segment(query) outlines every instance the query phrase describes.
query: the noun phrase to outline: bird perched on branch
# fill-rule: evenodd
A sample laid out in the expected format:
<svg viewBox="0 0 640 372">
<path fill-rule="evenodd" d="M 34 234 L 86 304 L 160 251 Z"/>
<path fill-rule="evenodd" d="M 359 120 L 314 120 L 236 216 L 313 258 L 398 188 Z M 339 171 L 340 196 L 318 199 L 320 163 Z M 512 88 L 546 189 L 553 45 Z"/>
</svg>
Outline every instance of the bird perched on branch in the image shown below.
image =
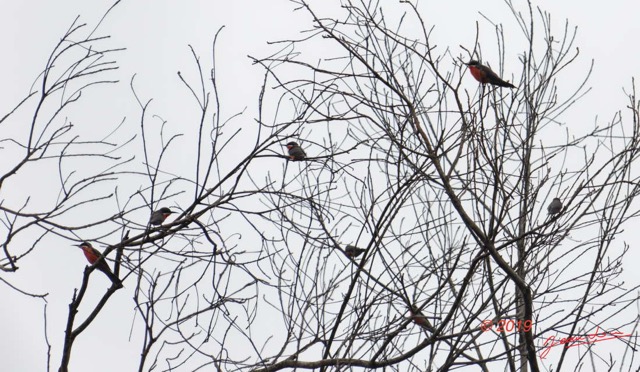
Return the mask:
<svg viewBox="0 0 640 372">
<path fill-rule="evenodd" d="M 510 83 L 503 80 L 494 72 L 488 67 L 481 64 L 475 60 L 471 60 L 467 65 L 473 77 L 479 82 L 483 84 L 487 84 L 488 83 L 495 86 L 514 88 L 516 87 Z"/>
<path fill-rule="evenodd" d="M 550 215 L 554 215 L 560 213 L 563 207 L 563 205 L 560 199 L 556 197 L 552 201 L 549 205 L 548 208 L 548 214 Z"/>
<path fill-rule="evenodd" d="M 409 309 L 410 313 L 410 317 L 413 322 L 418 325 L 430 331 L 434 331 L 434 327 L 431 324 L 426 316 L 424 316 L 422 312 L 415 306 L 411 306 Z"/>
<path fill-rule="evenodd" d="M 152 212 L 150 218 L 149 223 L 152 225 L 160 225 L 165 221 L 167 217 L 173 213 L 175 213 L 169 209 L 170 208 L 164 207 Z"/>
<path fill-rule="evenodd" d="M 365 249 L 359 248 L 352 245 L 347 245 L 344 250 L 345 255 L 351 259 L 353 259 L 357 257 L 366 251 Z"/>
<path fill-rule="evenodd" d="M 305 159 L 306 158 L 306 154 L 302 148 L 295 142 L 290 142 L 286 144 L 290 160 L 295 161 L 300 161 Z"/>
<path fill-rule="evenodd" d="M 90 264 L 95 264 L 103 255 L 89 243 L 85 241 L 76 246 L 80 247 L 82 249 L 85 256 Z M 111 270 L 105 259 L 104 258 L 99 261 L 96 268 L 104 273 L 112 282 L 118 288 L 124 287 L 121 281 Z"/>
</svg>

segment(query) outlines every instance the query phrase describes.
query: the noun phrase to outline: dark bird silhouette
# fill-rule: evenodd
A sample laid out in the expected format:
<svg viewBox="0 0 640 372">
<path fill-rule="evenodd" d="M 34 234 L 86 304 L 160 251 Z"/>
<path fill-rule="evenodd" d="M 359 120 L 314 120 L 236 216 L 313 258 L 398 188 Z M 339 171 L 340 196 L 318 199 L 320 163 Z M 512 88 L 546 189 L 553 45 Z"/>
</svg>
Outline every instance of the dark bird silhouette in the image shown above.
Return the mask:
<svg viewBox="0 0 640 372">
<path fill-rule="evenodd" d="M 548 214 L 553 215 L 560 213 L 563 207 L 563 204 L 560 199 L 556 197 L 552 201 L 549 205 L 548 208 Z"/>
<path fill-rule="evenodd" d="M 344 250 L 345 255 L 350 258 L 353 259 L 357 257 L 366 251 L 365 249 L 359 248 L 352 245 L 347 245 Z"/>
</svg>

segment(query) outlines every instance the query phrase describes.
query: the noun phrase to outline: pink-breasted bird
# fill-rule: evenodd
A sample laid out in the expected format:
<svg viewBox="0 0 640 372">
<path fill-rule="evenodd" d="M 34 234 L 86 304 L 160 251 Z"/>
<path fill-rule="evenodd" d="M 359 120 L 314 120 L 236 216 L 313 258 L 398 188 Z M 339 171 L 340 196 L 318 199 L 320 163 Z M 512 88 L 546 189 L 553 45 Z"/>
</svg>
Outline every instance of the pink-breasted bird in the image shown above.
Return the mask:
<svg viewBox="0 0 640 372">
<path fill-rule="evenodd" d="M 305 159 L 306 158 L 306 154 L 302 148 L 295 142 L 290 142 L 286 144 L 290 160 L 295 161 L 301 161 Z"/>
<path fill-rule="evenodd" d="M 411 306 L 409 309 L 410 313 L 410 317 L 413 322 L 418 325 L 430 331 L 434 331 L 434 328 L 429 321 L 427 317 L 422 314 L 416 306 Z"/>
<path fill-rule="evenodd" d="M 168 217 L 174 212 L 169 209 L 170 208 L 164 207 L 158 210 L 154 211 L 151 213 L 149 223 L 152 225 L 161 225 L 166 219 Z"/>
<path fill-rule="evenodd" d="M 488 67 L 481 64 L 475 60 L 471 60 L 467 65 L 473 77 L 479 82 L 483 84 L 487 84 L 488 83 L 495 86 L 514 88 L 516 87 L 510 83 L 503 80 L 494 72 Z"/>
<path fill-rule="evenodd" d="M 80 247 L 82 249 L 85 256 L 89 263 L 93 265 L 96 262 L 102 257 L 102 254 L 89 243 L 85 241 L 76 246 Z M 118 288 L 124 287 L 121 281 L 110 269 L 108 264 L 104 258 L 97 264 L 96 268 L 105 274 L 112 282 Z"/>
</svg>

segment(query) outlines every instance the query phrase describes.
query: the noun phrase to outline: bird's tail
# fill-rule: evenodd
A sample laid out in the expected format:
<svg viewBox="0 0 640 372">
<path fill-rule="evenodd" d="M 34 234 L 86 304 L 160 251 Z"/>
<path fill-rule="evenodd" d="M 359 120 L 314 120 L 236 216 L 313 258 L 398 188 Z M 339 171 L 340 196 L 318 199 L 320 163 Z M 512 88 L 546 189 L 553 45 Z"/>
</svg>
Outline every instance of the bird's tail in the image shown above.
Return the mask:
<svg viewBox="0 0 640 372">
<path fill-rule="evenodd" d="M 502 87 L 515 88 L 515 86 L 509 82 L 500 80 L 494 84 Z"/>
</svg>

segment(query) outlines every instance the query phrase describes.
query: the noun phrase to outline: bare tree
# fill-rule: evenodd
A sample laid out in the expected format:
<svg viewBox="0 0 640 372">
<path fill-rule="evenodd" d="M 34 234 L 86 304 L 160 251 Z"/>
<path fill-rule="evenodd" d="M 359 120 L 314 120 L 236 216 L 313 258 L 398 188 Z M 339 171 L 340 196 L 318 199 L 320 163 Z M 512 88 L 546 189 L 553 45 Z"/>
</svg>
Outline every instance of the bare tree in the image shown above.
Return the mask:
<svg viewBox="0 0 640 372">
<path fill-rule="evenodd" d="M 75 22 L 52 53 L 39 80 L 39 87 L 0 120 L 5 124 L 32 100 L 33 119 L 27 133 L 2 140 L 21 151 L 0 179 L 3 193 L 22 170 L 56 160 L 60 195 L 54 205 L 38 211 L 28 199 L 21 204 L 3 202 L 3 273 L 15 272 L 20 261 L 37 250 L 42 237 L 52 235 L 69 243 L 86 240 L 108 247 L 100 253 L 131 294 L 135 318 L 130 331 L 140 343 L 139 371 L 201 369 L 267 371 L 290 369 L 348 370 L 357 368 L 408 371 L 444 371 L 472 366 L 480 370 L 538 371 L 551 362 L 556 369 L 627 370 L 637 366 L 633 339 L 615 331 L 630 332 L 637 325 L 638 286 L 617 283 L 628 246 L 614 239 L 638 212 L 632 203 L 638 194 L 638 180 L 632 169 L 638 158 L 638 104 L 633 87 L 625 114 L 582 134 L 564 122 L 564 112 L 586 92 L 584 81 L 568 94 L 563 74 L 579 56 L 568 28 L 558 35 L 551 27 L 548 14 L 529 6 L 523 12 L 508 2 L 527 46 L 519 61 L 505 60 L 501 25 L 478 24 L 476 44 L 457 49 L 439 48 L 416 7 L 405 1 L 388 13 L 377 2 L 345 1 L 332 17 L 321 17 L 306 1 L 296 0 L 297 10 L 313 17 L 313 27 L 297 39 L 273 43 L 279 50 L 271 57 L 251 57 L 265 72 L 255 120 L 247 122 L 245 112 L 226 114 L 218 81 L 216 43 L 222 29 L 214 37 L 211 56 L 203 59 L 192 47 L 193 67 L 177 74 L 198 115 L 197 121 L 171 127 L 133 76 L 130 85 L 140 116 L 114 125 L 114 134 L 104 139 L 87 139 L 60 117 L 90 88 L 112 82 L 107 75 L 118 67 L 108 58 L 121 49 L 104 47 L 107 39 Z M 95 322 L 106 321 L 104 306 L 121 292 L 116 283 L 102 292 L 97 303 L 86 302 L 97 263 L 88 266 L 69 306 L 59 370 L 69 371 L 75 343 L 91 341 L 77 338 Z M 485 57 L 500 76 L 508 65 L 514 90 L 481 84 L 473 92 L 463 88 L 468 61 Z M 620 348 L 609 358 L 595 348 L 563 348 L 599 327 Z M 67 224 L 75 212 L 107 202 L 117 206 L 116 213 L 84 220 L 82 225 Z M 497 37 L 498 54 L 484 57 L 480 46 L 488 25 Z M 159 225 L 139 218 L 165 207 L 175 212 Z M 288 156 L 285 143 L 298 142 L 305 155 Z M 561 211 L 546 208 L 556 196 L 562 203 Z M 137 133 L 132 139 L 118 132 L 135 126 Z M 13 244 L 16 239 L 31 239 L 25 250 Z M 562 337 L 566 339 L 560 350 L 550 348 Z M 81 159 L 95 159 L 88 168 Z"/>
<path fill-rule="evenodd" d="M 579 351 L 578 361 L 589 360 L 594 371 L 632 366 L 633 341 L 618 331 L 635 329 L 637 318 L 632 308 L 638 304 L 637 285 L 625 288 L 617 283 L 627 246 L 613 240 L 637 212 L 631 205 L 638 192 L 638 178 L 631 170 L 638 157 L 637 101 L 634 92 L 629 95 L 630 120 L 615 119 L 584 134 L 573 134 L 571 126 L 562 124 L 562 114 L 585 92 L 583 84 L 563 98 L 558 94 L 563 72 L 579 56 L 568 28 L 558 36 L 552 31 L 548 14 L 531 8 L 522 13 L 509 3 L 529 46 L 520 59 L 521 75 L 513 91 L 486 84 L 472 94 L 461 88 L 467 61 L 481 57 L 480 43 L 455 57 L 448 48 L 439 52 L 419 11 L 408 3 L 402 17 L 388 17 L 377 2 L 344 1 L 342 16 L 322 18 L 303 0 L 299 8 L 313 16 L 314 26 L 301 40 L 283 41 L 283 53 L 258 61 L 274 74 L 287 99 L 300 103 L 299 110 L 305 114 L 297 131 L 323 144 L 322 153 L 332 157 L 319 169 L 308 168 L 295 179 L 295 193 L 272 199 L 283 225 L 282 240 L 302 245 L 301 251 L 288 244 L 296 274 L 290 281 L 295 289 L 282 287 L 281 297 L 287 298 L 281 309 L 289 319 L 300 319 L 276 361 L 258 370 L 271 371 L 287 368 L 390 367 L 395 370 L 448 370 L 474 364 L 483 370 L 540 370 L 541 355 L 549 362 L 548 347 L 562 338 L 586 339 L 601 323 L 606 335 L 620 346 L 621 364 L 591 348 Z M 337 247 L 353 241 L 366 249 L 360 260 L 345 260 Z M 559 214 L 547 215 L 547 205 L 558 196 L 565 206 Z M 326 55 L 319 61 L 305 57 L 305 52 L 322 44 Z M 569 348 L 561 348 L 552 364 L 562 369 Z M 494 25 L 500 50 L 496 58 L 504 54 L 501 26 Z M 296 70 L 295 78 L 277 78 Z M 349 263 L 342 269 L 339 260 Z"/>
</svg>

